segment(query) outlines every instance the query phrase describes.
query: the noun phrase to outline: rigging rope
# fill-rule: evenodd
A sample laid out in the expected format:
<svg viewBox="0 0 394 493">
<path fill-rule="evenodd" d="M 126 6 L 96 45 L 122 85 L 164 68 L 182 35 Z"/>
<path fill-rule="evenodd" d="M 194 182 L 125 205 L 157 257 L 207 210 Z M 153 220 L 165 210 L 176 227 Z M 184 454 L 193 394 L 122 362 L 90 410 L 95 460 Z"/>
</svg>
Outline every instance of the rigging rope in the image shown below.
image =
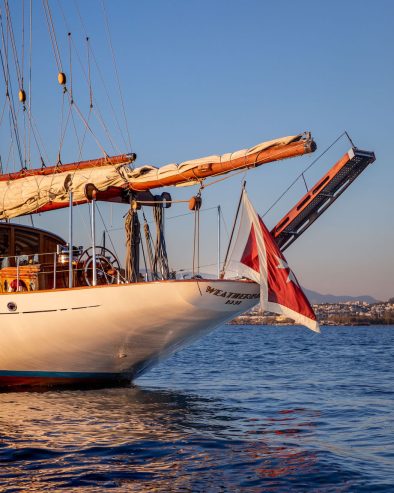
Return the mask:
<svg viewBox="0 0 394 493">
<path fill-rule="evenodd" d="M 16 45 L 13 28 L 10 12 L 8 0 L 4 0 L 5 9 L 6 13 L 7 31 L 9 38 L 11 42 L 11 46 L 13 54 L 16 72 L 18 80 L 19 88 L 23 89 L 23 78 L 19 62 Z"/>
<path fill-rule="evenodd" d="M 56 36 L 54 25 L 48 0 L 42 0 L 43 2 L 44 11 L 46 19 L 50 38 L 54 55 L 58 70 L 58 72 L 63 72 L 62 68 L 61 57 L 57 41 Z"/>
<path fill-rule="evenodd" d="M 25 150 L 25 167 L 27 163 L 31 168 L 31 136 L 33 133 L 33 138 L 38 152 L 41 163 L 44 163 L 43 154 L 44 154 L 47 161 L 49 160 L 45 147 L 37 126 L 34 121 L 32 114 L 32 43 L 32 20 L 33 16 L 32 7 L 32 0 L 30 0 L 30 8 L 29 14 L 30 18 L 29 27 L 29 77 L 28 100 L 24 102 L 24 110 L 27 110 L 28 122 L 28 128 L 27 151 Z"/>
<path fill-rule="evenodd" d="M 224 226 L 227 238 L 228 239 L 229 239 L 229 235 L 228 228 L 226 223 L 225 218 L 223 214 L 222 208 L 220 208 L 220 213 Z"/>
<path fill-rule="evenodd" d="M 21 50 L 21 78 L 22 82 L 21 89 L 25 88 L 24 87 L 24 66 L 25 50 L 24 45 L 25 47 L 25 24 L 24 26 L 25 20 L 25 2 L 26 1 L 22 0 L 22 36 L 21 45 L 22 43 Z"/>
<path fill-rule="evenodd" d="M 197 257 L 197 275 L 199 275 L 200 267 L 200 210 L 198 207 L 194 212 L 194 228 L 193 251 L 193 259 L 192 264 L 193 268 L 192 270 L 193 276 L 195 275 L 195 271 L 196 255 Z"/>
<path fill-rule="evenodd" d="M 162 204 L 160 203 L 153 206 L 153 215 L 155 220 L 156 226 L 156 236 L 154 256 L 153 265 L 153 272 L 157 273 L 159 267 L 160 269 L 162 279 L 169 279 L 170 275 L 168 261 L 165 238 L 164 233 L 164 209 Z"/>
<path fill-rule="evenodd" d="M 155 273 L 153 268 L 154 258 L 152 246 L 153 241 L 152 238 L 150 231 L 149 225 L 146 218 L 145 214 L 143 211 L 144 224 L 144 228 L 145 240 L 147 248 L 148 257 L 150 265 L 150 268 L 152 280 L 156 280 L 158 279 L 158 275 L 157 270 Z"/>
<path fill-rule="evenodd" d="M 148 269 L 147 265 L 145 251 L 144 246 L 141 235 L 140 238 L 141 250 L 142 252 L 144 264 L 146 275 L 146 280 L 148 280 Z"/>
<path fill-rule="evenodd" d="M 237 208 L 234 220 L 230 237 L 227 248 L 222 268 L 222 271 L 224 274 L 227 261 L 235 230 L 240 210 L 242 204 L 242 200 L 244 193 L 246 185 L 246 181 L 244 179 L 242 186 L 241 192 Z"/>
<path fill-rule="evenodd" d="M 125 108 L 124 100 L 120 82 L 120 80 L 118 68 L 112 42 L 109 26 L 108 16 L 105 7 L 104 0 L 102 0 L 102 8 L 104 16 L 107 34 L 110 50 L 112 55 L 112 59 L 115 71 L 118 88 L 121 103 L 123 114 L 126 131 L 128 139 L 129 148 L 131 151 L 131 139 L 128 124 Z"/>
<path fill-rule="evenodd" d="M 105 231 L 108 236 L 113 250 L 117 258 L 119 258 L 116 249 L 109 231 L 106 226 L 104 219 L 99 208 L 98 204 L 96 204 L 96 208 L 99 214 Z"/>
<path fill-rule="evenodd" d="M 90 50 L 89 37 L 86 37 L 87 50 L 88 70 L 88 78 L 89 94 L 90 104 L 90 108 L 93 108 L 93 96 L 91 80 L 91 71 L 90 54 Z"/>
<path fill-rule="evenodd" d="M 121 150 L 115 144 L 107 126 L 106 125 L 102 116 L 98 103 L 93 96 L 93 91 L 91 79 L 91 56 L 94 56 L 90 43 L 90 39 L 88 35 L 79 10 L 77 3 L 74 3 L 79 17 L 84 35 L 88 48 L 87 60 L 88 64 L 88 72 L 86 72 L 85 63 L 82 61 L 79 50 L 76 48 L 73 37 L 71 35 L 71 43 L 78 60 L 83 75 L 89 91 L 89 112 L 86 121 L 90 127 L 90 121 L 92 110 L 98 122 L 101 126 L 108 140 L 109 144 L 114 152 L 114 154 L 120 154 Z M 60 1 L 58 0 L 58 5 L 66 28 L 69 33 L 70 27 Z M 81 139 L 81 143 L 80 154 L 81 154 L 88 130 L 88 128 L 85 124 L 84 133 Z M 109 98 L 109 94 L 105 86 L 108 100 Z M 104 86 L 103 76 L 100 73 Z M 124 147 L 127 147 L 126 142 Z M 122 133 L 120 128 L 120 134 Z"/>
<path fill-rule="evenodd" d="M 91 43 L 89 43 L 90 49 L 90 57 L 93 61 L 105 92 L 110 109 L 125 148 L 129 147 L 124 136 L 124 131 L 121 126 L 110 95 L 106 82 L 92 47 Z M 100 109 L 99 109 L 97 100 L 94 100 L 95 115 L 100 124 L 103 128 L 112 147 L 117 154 L 121 152 L 118 146 L 114 142 L 107 127 L 104 122 Z M 80 11 L 77 1 L 74 0 L 74 4 L 85 38 L 90 39 L 87 33 L 87 30 Z M 86 81 L 89 87 L 89 79 L 84 66 L 82 63 L 78 50 L 76 50 L 77 56 Z M 59 5 L 62 11 L 64 20 L 65 17 L 59 1 Z M 65 22 L 67 26 L 66 19 Z"/>
<path fill-rule="evenodd" d="M 139 270 L 139 254 L 140 232 L 140 225 L 137 211 L 131 206 L 126 216 L 125 221 L 126 243 L 126 252 L 125 267 L 126 279 L 131 282 L 138 282 Z"/>
<path fill-rule="evenodd" d="M 1 33 L 2 43 L 3 49 L 0 49 L 0 55 L 2 68 L 6 87 L 6 98 L 8 101 L 10 109 L 10 118 L 12 122 L 12 127 L 15 137 L 15 141 L 17 146 L 21 169 L 24 169 L 23 160 L 20 139 L 18 126 L 17 123 L 17 116 L 15 110 L 13 93 L 12 89 L 12 85 L 10 85 L 10 73 L 8 59 L 8 50 L 6 40 L 4 33 L 3 18 L 2 13 L 0 8 L 0 19 Z M 8 29 L 8 23 L 7 26 Z"/>
<path fill-rule="evenodd" d="M 89 39 L 90 38 L 86 37 L 87 49 L 88 71 L 88 81 L 87 79 L 89 94 L 89 112 L 87 118 L 87 123 L 89 124 L 92 113 L 93 105 L 93 96 L 91 80 L 91 71 L 89 51 Z M 84 129 L 83 135 L 79 144 L 79 159 L 82 159 L 82 153 L 87 133 L 86 125 Z M 76 128 L 74 120 L 74 116 L 72 115 L 75 131 L 77 136 Z M 78 58 L 81 65 L 82 65 L 78 52 L 77 51 Z M 85 69 L 83 69 L 84 74 L 86 79 Z M 109 140 L 109 141 L 112 146 L 111 139 Z M 77 138 L 78 142 L 79 142 L 78 136 Z M 71 51 L 71 46 L 70 49 Z"/>
<path fill-rule="evenodd" d="M 28 98 L 30 110 L 32 106 L 32 97 L 31 93 L 32 83 L 32 0 L 30 0 L 30 7 L 29 11 L 30 15 L 29 28 L 29 79 Z M 29 123 L 28 132 L 28 163 L 31 168 L 31 133 L 32 129 L 31 128 L 32 124 L 29 115 L 28 111 L 28 119 Z M 41 155 L 41 152 L 38 153 Z"/>
<path fill-rule="evenodd" d="M 38 126 L 36 124 L 31 112 L 30 105 L 28 104 L 26 105 L 31 128 L 31 129 L 37 149 L 40 157 L 41 163 L 44 163 L 43 154 L 44 154 L 46 162 L 49 162 L 49 159 L 48 154 L 46 150 L 44 142 L 39 132 Z"/>
<path fill-rule="evenodd" d="M 318 157 L 313 160 L 311 164 L 304 169 L 286 189 L 278 198 L 266 211 L 263 215 L 262 217 L 265 217 L 275 206 L 288 192 L 304 174 L 306 172 L 319 160 L 344 136 L 348 133 L 344 132 L 341 135 L 335 139 L 333 143 L 326 148 Z M 308 191 L 308 188 L 305 182 L 305 185 Z M 305 181 L 305 177 L 304 180 Z"/>
<path fill-rule="evenodd" d="M 25 2 L 26 1 L 22 0 L 22 35 L 21 58 L 21 85 L 20 90 L 23 92 L 19 94 L 20 99 L 22 95 L 22 99 L 19 100 L 23 103 L 23 124 L 24 134 L 23 138 L 24 144 L 24 166 L 27 170 L 27 140 L 26 117 L 26 110 L 25 101 L 23 101 L 24 89 L 24 69 L 25 47 Z"/>
<path fill-rule="evenodd" d="M 85 131 L 89 131 L 93 138 L 105 157 L 109 157 L 107 153 L 104 149 L 95 133 L 93 131 L 89 123 L 76 103 L 72 91 L 73 88 L 72 83 L 72 54 L 71 46 L 73 42 L 72 40 L 71 31 L 68 31 L 69 58 L 70 68 L 70 90 L 68 90 L 66 85 L 63 86 L 63 93 L 68 95 L 70 107 L 75 110 L 85 127 Z M 59 72 L 59 74 L 63 72 L 60 52 L 56 37 L 55 29 L 52 16 L 51 10 L 49 6 L 48 0 L 43 0 L 44 10 L 53 51 Z M 63 144 L 69 118 L 68 114 L 65 128 L 61 130 L 62 134 L 60 141 L 60 151 Z M 68 27 L 63 10 L 61 9 L 66 27 Z M 89 118 L 90 116 L 90 109 L 89 111 Z"/>
<path fill-rule="evenodd" d="M 84 139 L 83 141 L 85 134 L 86 136 L 86 128 L 81 142 L 80 139 L 79 139 L 77 127 L 75 121 L 74 114 L 75 113 L 71 112 L 71 118 L 73 126 L 76 139 L 78 147 L 78 158 L 81 162 L 82 158 L 82 151 L 83 145 Z"/>
<path fill-rule="evenodd" d="M 71 104 L 71 97 L 67 90 L 67 94 L 68 94 L 70 99 L 70 103 L 75 110 L 82 121 L 86 128 L 90 133 L 94 139 L 96 143 L 102 152 L 105 158 L 109 156 L 101 144 L 98 138 L 94 132 L 93 131 L 85 117 L 83 115 L 81 111 L 75 101 L 73 99 Z"/>
<path fill-rule="evenodd" d="M 70 114 L 71 107 L 68 108 L 68 112 L 66 120 L 66 123 L 64 123 L 64 116 L 65 96 L 65 92 L 63 92 L 62 99 L 61 111 L 60 128 L 59 144 L 58 155 L 57 164 L 61 164 L 61 152 L 63 144 L 69 118 Z"/>
<path fill-rule="evenodd" d="M 166 222 L 167 221 L 178 218 L 194 214 L 194 210 L 193 212 L 189 212 L 176 215 L 172 216 L 166 218 Z M 217 210 L 217 206 L 213 206 L 208 208 L 200 209 L 200 212 L 204 212 L 209 211 L 214 209 Z M 123 227 L 119 228 L 112 228 L 108 231 L 120 231 L 124 229 Z M 149 224 L 154 222 L 152 221 L 151 221 L 147 223 Z"/>
<path fill-rule="evenodd" d="M 4 117 L 5 109 L 7 104 L 7 100 L 5 98 L 4 100 L 3 107 L 1 112 L 0 119 L 0 127 L 1 125 Z"/>
<path fill-rule="evenodd" d="M 71 32 L 68 32 L 68 37 L 69 57 L 69 61 L 70 81 L 70 89 L 71 105 L 73 101 L 73 86 L 72 67 L 72 58 L 71 39 Z"/>
</svg>

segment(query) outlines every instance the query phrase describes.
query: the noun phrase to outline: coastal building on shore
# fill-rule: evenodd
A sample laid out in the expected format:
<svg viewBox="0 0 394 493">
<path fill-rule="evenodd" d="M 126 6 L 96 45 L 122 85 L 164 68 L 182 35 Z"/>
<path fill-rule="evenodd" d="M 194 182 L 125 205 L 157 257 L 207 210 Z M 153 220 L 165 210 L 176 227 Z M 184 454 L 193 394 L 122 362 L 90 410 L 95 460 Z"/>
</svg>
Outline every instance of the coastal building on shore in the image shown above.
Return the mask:
<svg viewBox="0 0 394 493">
<path fill-rule="evenodd" d="M 313 308 L 316 314 L 318 320 L 321 325 L 389 325 L 394 324 L 394 299 L 390 299 L 389 301 L 370 304 L 364 301 L 350 301 L 339 303 L 330 303 L 314 304 Z M 267 325 L 292 325 L 293 321 L 285 317 L 266 312 L 262 313 L 258 304 L 248 313 L 236 318 L 232 323 L 236 324 Z"/>
</svg>

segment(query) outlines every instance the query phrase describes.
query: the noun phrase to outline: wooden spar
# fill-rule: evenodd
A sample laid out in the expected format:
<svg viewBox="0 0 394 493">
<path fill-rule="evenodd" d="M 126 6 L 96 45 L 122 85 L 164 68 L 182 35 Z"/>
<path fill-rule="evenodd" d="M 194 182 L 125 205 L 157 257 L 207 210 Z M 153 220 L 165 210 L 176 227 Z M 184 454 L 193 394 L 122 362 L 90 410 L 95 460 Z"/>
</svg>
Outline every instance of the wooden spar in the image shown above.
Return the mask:
<svg viewBox="0 0 394 493">
<path fill-rule="evenodd" d="M 218 176 L 235 171 L 257 167 L 263 164 L 313 152 L 317 147 L 308 132 L 303 136 L 288 137 L 260 144 L 252 148 L 219 156 L 203 158 L 171 166 L 161 173 L 160 168 L 149 166 L 132 169 L 123 166 L 131 163 L 135 158 L 135 154 L 128 154 L 44 168 L 0 175 L 0 182 L 4 196 L 9 196 L 8 204 L 3 200 L 3 209 L 0 213 L 2 219 L 64 208 L 70 205 L 63 195 L 65 184 L 69 179 L 75 180 L 73 205 L 88 203 L 89 199 L 84 191 L 84 186 L 90 184 L 96 187 L 96 200 L 120 203 L 130 203 L 130 193 L 138 200 L 143 200 L 151 189 L 198 182 L 210 177 Z M 28 186 L 21 186 L 23 180 L 27 180 Z M 52 175 L 57 182 L 55 186 L 51 180 Z M 103 171 L 94 170 L 103 166 Z M 67 175 L 75 172 L 72 177 Z M 43 179 L 37 181 L 34 177 Z"/>
<path fill-rule="evenodd" d="M 38 175 L 40 176 L 78 170 L 82 169 L 112 165 L 131 164 L 135 158 L 135 154 L 122 154 L 120 155 L 96 159 L 65 164 L 61 164 L 54 166 L 38 168 L 39 169 L 27 169 L 17 172 L 0 175 L 0 181 L 10 181 Z"/>
<path fill-rule="evenodd" d="M 316 145 L 312 138 L 308 135 L 306 139 L 301 139 L 297 141 L 277 146 L 273 146 L 253 154 L 222 162 L 216 163 L 205 163 L 200 165 L 195 168 L 170 176 L 139 183 L 131 181 L 129 186 L 131 190 L 138 191 L 146 191 L 154 188 L 170 186 L 176 185 L 227 173 L 238 170 L 257 167 L 263 164 L 297 156 L 312 152 L 316 149 Z"/>
</svg>

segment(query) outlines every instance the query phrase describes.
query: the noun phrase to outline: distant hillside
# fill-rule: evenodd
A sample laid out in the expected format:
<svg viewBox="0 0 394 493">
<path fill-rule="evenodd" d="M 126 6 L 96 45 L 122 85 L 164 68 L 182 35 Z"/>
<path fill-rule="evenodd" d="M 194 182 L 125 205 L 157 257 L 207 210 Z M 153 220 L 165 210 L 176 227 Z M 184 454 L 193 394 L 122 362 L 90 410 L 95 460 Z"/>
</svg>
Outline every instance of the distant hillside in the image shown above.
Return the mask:
<svg viewBox="0 0 394 493">
<path fill-rule="evenodd" d="M 379 301 L 368 295 L 354 296 L 342 296 L 327 294 L 321 294 L 317 292 L 303 288 L 303 289 L 309 300 L 311 304 L 332 303 L 341 303 L 351 301 L 357 301 L 366 302 L 370 304 Z"/>
</svg>

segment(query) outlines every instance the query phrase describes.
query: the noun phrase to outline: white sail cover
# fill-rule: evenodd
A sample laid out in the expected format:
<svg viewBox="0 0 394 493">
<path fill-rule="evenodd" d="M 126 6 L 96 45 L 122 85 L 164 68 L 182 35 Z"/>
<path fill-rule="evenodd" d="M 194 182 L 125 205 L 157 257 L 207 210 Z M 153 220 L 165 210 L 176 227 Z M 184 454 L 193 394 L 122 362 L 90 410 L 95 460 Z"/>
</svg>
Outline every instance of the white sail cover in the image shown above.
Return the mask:
<svg viewBox="0 0 394 493">
<path fill-rule="evenodd" d="M 229 162 L 241 158 L 245 158 L 251 155 L 258 154 L 263 151 L 272 147 L 286 145 L 300 139 L 301 134 L 298 135 L 285 137 L 263 142 L 250 148 L 239 150 L 231 153 L 227 153 L 220 155 L 211 155 L 206 157 L 185 161 L 178 164 L 174 163 L 168 164 L 159 168 L 149 165 L 145 165 L 134 170 L 130 177 L 134 183 L 140 183 L 149 182 L 155 180 L 159 181 L 170 176 L 177 175 L 182 176 L 186 172 L 197 168 L 204 165 Z"/>
<path fill-rule="evenodd" d="M 0 181 L 0 219 L 11 218 L 35 212 L 51 203 L 62 203 L 67 204 L 69 200 L 69 189 L 73 190 L 73 203 L 79 203 L 86 202 L 85 185 L 92 182 L 99 191 L 106 191 L 110 186 L 123 187 L 128 184 L 128 167 L 124 165 L 115 166 L 114 165 L 103 166 L 45 175 L 34 175 L 7 181 Z"/>
<path fill-rule="evenodd" d="M 301 135 L 296 135 L 273 140 L 261 143 L 253 147 L 221 155 L 215 155 L 176 164 L 169 164 L 159 168 L 147 165 L 132 169 L 128 163 L 94 166 L 81 169 L 77 167 L 71 171 L 62 171 L 61 165 L 51 174 L 31 174 L 27 171 L 26 176 L 11 177 L 7 181 L 4 174 L 0 183 L 0 219 L 7 219 L 36 212 L 46 207 L 50 208 L 51 204 L 57 204 L 53 208 L 67 206 L 69 199 L 69 190 L 72 189 L 74 203 L 82 203 L 87 201 L 85 190 L 86 184 L 91 183 L 101 192 L 106 191 L 111 187 L 122 188 L 131 188 L 135 185 L 152 182 L 156 182 L 155 187 L 162 186 L 161 180 L 170 177 L 179 177 L 178 182 L 182 183 L 184 174 L 207 164 L 224 163 L 253 155 L 258 156 L 261 151 L 275 146 L 279 147 L 300 139 Z M 184 182 L 191 183 L 190 178 L 185 178 Z"/>
</svg>

